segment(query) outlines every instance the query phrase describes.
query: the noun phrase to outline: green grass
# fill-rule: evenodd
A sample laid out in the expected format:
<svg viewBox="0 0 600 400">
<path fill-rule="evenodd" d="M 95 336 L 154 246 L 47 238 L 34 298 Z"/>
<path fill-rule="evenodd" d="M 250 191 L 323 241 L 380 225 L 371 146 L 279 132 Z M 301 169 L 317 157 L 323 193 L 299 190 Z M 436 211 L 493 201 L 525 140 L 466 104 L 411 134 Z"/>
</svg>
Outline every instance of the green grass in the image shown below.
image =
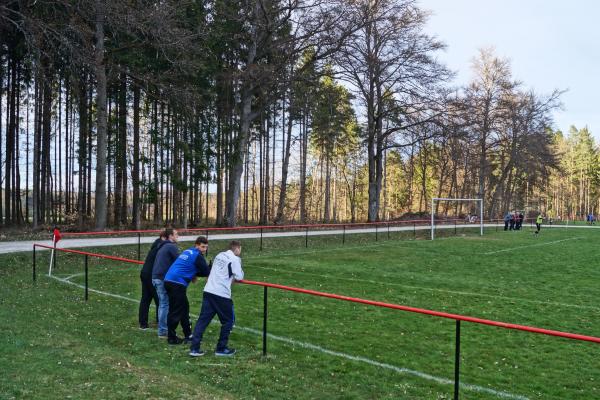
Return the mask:
<svg viewBox="0 0 600 400">
<path fill-rule="evenodd" d="M 269 330 L 268 357 L 263 359 L 261 340 L 263 288 L 237 284 L 234 290 L 237 324 L 229 343 L 240 351 L 233 359 L 221 360 L 210 353 L 199 359 L 188 358 L 185 347 L 170 347 L 151 332 L 137 330 L 138 266 L 90 258 L 89 287 L 135 300 L 129 301 L 92 292 L 86 304 L 81 288 L 44 277 L 50 253 L 38 252 L 39 277 L 36 285 L 31 282 L 31 255 L 26 253 L 0 256 L 0 354 L 5 371 L 0 376 L 0 398 L 171 398 L 313 399 L 318 398 L 361 399 L 451 399 L 453 385 L 390 368 L 402 368 L 449 380 L 453 379 L 455 321 L 277 290 L 269 289 Z M 527 226 L 520 232 L 501 232 L 489 227 L 482 238 L 472 234 L 477 230 L 438 231 L 436 241 L 420 240 L 430 232 L 383 232 L 373 235 L 358 235 L 309 237 L 309 249 L 305 248 L 305 238 L 264 239 L 262 252 L 258 240 L 245 240 L 243 258 L 246 278 L 363 298 L 595 336 L 600 336 L 599 271 L 595 247 L 600 237 L 600 229 L 546 229 L 536 238 Z M 462 322 L 461 383 L 533 399 L 600 399 L 600 348 L 593 344 Z M 83 262 L 81 256 L 60 253 L 55 274 L 82 285 Z M 137 245 L 91 249 L 98 252 L 136 258 Z M 461 388 L 462 399 L 499 399 L 497 394 Z M 189 287 L 192 314 L 198 314 L 203 284 Z M 213 350 L 220 325 L 210 325 L 203 348 Z M 214 256 L 227 243 L 213 240 L 208 257 Z"/>
</svg>

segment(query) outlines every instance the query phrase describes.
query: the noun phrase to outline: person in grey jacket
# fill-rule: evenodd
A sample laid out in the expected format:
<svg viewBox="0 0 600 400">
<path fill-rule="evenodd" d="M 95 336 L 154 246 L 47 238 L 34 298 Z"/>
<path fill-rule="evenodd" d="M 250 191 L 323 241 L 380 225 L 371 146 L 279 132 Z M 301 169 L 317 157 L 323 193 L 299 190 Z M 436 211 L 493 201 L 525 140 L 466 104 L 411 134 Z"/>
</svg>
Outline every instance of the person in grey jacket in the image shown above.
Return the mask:
<svg viewBox="0 0 600 400">
<path fill-rule="evenodd" d="M 164 277 L 170 267 L 179 255 L 179 250 L 176 243 L 179 237 L 177 230 L 173 229 L 166 229 L 165 234 L 167 238 L 167 242 L 163 244 L 156 255 L 152 271 L 152 283 L 159 298 L 158 321 L 158 336 L 166 338 L 168 333 L 167 322 L 167 318 L 169 306 L 168 296 L 164 284 Z"/>
</svg>

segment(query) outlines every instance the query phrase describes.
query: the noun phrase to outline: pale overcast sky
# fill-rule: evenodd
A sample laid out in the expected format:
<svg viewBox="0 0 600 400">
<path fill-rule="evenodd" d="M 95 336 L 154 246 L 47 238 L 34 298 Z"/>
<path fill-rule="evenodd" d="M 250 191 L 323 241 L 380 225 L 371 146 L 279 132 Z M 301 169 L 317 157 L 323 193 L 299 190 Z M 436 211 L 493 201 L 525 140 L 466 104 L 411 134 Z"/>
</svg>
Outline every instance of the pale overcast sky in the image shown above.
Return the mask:
<svg viewBox="0 0 600 400">
<path fill-rule="evenodd" d="M 597 24 L 600 19 L 600 1 L 584 0 L 418 0 L 422 8 L 433 12 L 427 27 L 427 32 L 436 36 L 447 45 L 447 50 L 438 57 L 457 73 L 454 84 L 465 84 L 471 76 L 470 63 L 479 48 L 494 46 L 498 55 L 510 59 L 514 78 L 540 93 L 546 94 L 555 89 L 569 89 L 561 98 L 565 109 L 555 113 L 555 127 L 567 132 L 570 125 L 575 125 L 579 128 L 587 125 L 600 143 L 600 69 L 600 29 Z"/>
</svg>

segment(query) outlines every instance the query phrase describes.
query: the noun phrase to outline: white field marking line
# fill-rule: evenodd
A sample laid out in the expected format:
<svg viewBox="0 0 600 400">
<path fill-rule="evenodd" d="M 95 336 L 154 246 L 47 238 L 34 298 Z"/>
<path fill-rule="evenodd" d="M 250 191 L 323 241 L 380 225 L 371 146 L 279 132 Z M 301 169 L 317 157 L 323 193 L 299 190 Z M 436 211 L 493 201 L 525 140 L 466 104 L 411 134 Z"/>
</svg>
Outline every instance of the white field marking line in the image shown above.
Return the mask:
<svg viewBox="0 0 600 400">
<path fill-rule="evenodd" d="M 66 281 L 70 281 L 73 278 L 78 276 L 82 276 L 85 274 L 83 273 L 75 273 L 77 274 L 73 274 L 66 277 L 62 278 L 63 279 Z"/>
<path fill-rule="evenodd" d="M 515 247 L 489 252 L 483 253 L 484 255 L 488 255 L 495 254 L 503 252 L 512 251 L 525 248 L 548 245 L 567 241 L 581 239 L 584 237 L 573 237 L 571 238 L 564 239 L 548 242 L 539 243 L 528 245 Z"/>
<path fill-rule="evenodd" d="M 301 347 L 333 356 L 343 358 L 354 361 L 361 362 L 374 366 L 395 371 L 401 374 L 410 375 L 435 382 L 444 385 L 454 385 L 454 381 L 449 379 L 439 377 L 418 371 L 372 360 L 364 357 L 352 355 L 327 349 L 313 344 L 298 341 L 288 338 L 267 333 L 267 337 L 279 341 L 295 346 Z M 491 394 L 501 398 L 527 400 L 528 398 L 523 396 L 470 384 L 459 383 L 460 387 L 476 392 Z M 238 329 L 262 336 L 262 332 L 251 328 L 243 327 L 237 327 Z"/>
<path fill-rule="evenodd" d="M 88 291 L 107 296 L 123 300 L 130 301 L 138 302 L 138 300 L 116 294 L 111 293 L 98 290 L 91 288 L 88 287 Z M 85 289 L 85 286 L 66 280 L 63 278 L 58 278 L 54 276 L 50 276 L 44 275 L 52 279 L 54 279 L 60 282 L 75 286 L 80 288 Z"/>
<path fill-rule="evenodd" d="M 268 337 L 274 340 L 308 349 L 330 355 L 354 361 L 361 362 L 374 366 L 391 370 L 403 374 L 410 375 L 438 383 L 444 385 L 454 385 L 454 381 L 449 379 L 436 376 L 413 370 L 375 361 L 367 358 L 334 351 L 309 343 L 297 341 L 285 337 L 268 334 Z M 487 393 L 502 398 L 520 400 L 529 400 L 527 397 L 507 392 L 500 391 L 476 385 L 460 383 L 460 387 L 472 391 L 482 393 Z M 111 297 L 131 302 L 138 303 L 138 300 L 112 293 L 89 288 L 88 290 L 92 292 Z M 254 329 L 235 325 L 237 329 L 257 335 L 262 337 L 262 332 Z M 84 288 L 84 286 L 62 279 L 51 276 L 49 277 L 60 282 L 75 286 L 80 288 Z"/>
<path fill-rule="evenodd" d="M 544 305 L 549 305 L 567 307 L 596 310 L 594 311 L 600 311 L 600 307 L 580 305 L 565 303 L 545 301 L 529 299 L 480 293 L 459 291 L 444 289 L 424 287 L 400 284 L 389 282 L 380 282 L 371 280 L 355 278 L 346 278 L 301 271 L 297 271 L 254 265 L 253 268 L 258 268 L 280 272 L 285 272 L 293 274 L 309 275 L 327 279 L 369 283 L 379 285 L 396 286 L 411 289 L 425 290 L 439 292 L 469 296 L 476 296 L 513 301 L 526 302 Z"/>
</svg>

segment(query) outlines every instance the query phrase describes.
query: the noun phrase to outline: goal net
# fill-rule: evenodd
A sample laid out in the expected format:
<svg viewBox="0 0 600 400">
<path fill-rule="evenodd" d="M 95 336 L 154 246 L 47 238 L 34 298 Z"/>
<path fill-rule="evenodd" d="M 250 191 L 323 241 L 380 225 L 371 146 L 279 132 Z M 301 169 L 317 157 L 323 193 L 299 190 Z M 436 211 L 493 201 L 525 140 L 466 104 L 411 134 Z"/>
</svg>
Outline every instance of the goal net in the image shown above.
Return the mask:
<svg viewBox="0 0 600 400">
<path fill-rule="evenodd" d="M 471 226 L 473 227 L 480 226 L 480 235 L 483 235 L 483 199 L 472 199 L 450 198 L 432 198 L 431 205 L 431 240 L 435 239 L 436 222 L 435 219 L 435 207 L 437 202 L 474 202 L 477 206 L 478 212 L 469 215 L 469 221 L 467 221 L 467 226 Z M 440 229 L 438 225 L 438 229 Z"/>
</svg>

